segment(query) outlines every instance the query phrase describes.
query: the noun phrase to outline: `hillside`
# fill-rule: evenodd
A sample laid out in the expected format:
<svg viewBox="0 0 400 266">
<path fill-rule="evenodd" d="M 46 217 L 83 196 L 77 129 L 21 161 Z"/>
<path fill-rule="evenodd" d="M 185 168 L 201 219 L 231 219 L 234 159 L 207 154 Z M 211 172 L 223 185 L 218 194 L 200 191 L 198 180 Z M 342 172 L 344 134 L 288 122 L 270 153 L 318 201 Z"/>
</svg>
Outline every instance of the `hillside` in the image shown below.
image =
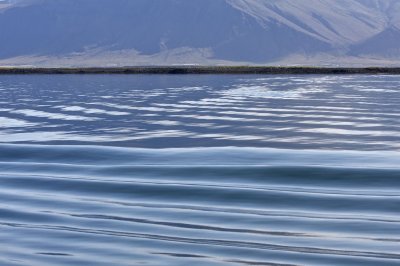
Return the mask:
<svg viewBox="0 0 400 266">
<path fill-rule="evenodd" d="M 393 0 L 196 0 L 12 0 L 0 2 L 0 65 L 77 66 L 103 65 L 107 66 L 189 64 L 273 64 L 350 65 L 392 65 L 397 64 L 400 54 L 398 43 L 400 43 L 400 1 Z"/>
</svg>

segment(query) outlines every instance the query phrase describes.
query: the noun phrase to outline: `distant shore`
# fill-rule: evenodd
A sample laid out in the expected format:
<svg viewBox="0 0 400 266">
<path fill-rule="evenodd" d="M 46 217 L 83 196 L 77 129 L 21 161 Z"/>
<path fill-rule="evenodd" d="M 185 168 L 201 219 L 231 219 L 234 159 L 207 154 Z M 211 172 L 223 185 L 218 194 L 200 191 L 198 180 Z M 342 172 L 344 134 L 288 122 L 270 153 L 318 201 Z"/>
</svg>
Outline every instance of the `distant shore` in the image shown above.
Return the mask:
<svg viewBox="0 0 400 266">
<path fill-rule="evenodd" d="M 142 66 L 144 67 L 139 66 L 135 67 L 75 67 L 57 68 L 15 67 L 0 67 L 0 74 L 332 74 L 336 75 L 345 74 L 381 74 L 400 75 L 400 67 L 369 67 L 361 68 L 339 67 L 286 67 L 264 66 Z"/>
</svg>

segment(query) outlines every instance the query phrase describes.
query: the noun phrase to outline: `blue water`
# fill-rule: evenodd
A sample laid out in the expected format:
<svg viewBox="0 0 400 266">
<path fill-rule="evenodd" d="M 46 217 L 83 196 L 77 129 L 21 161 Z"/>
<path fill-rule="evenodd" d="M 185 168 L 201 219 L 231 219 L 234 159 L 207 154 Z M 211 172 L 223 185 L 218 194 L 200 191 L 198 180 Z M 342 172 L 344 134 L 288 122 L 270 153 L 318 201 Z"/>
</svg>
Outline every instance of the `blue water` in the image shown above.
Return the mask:
<svg viewBox="0 0 400 266">
<path fill-rule="evenodd" d="M 140 76 L 58 76 L 31 75 L 27 76 L 0 76 L 0 265 L 319 265 L 400 265 L 400 189 L 399 122 L 400 77 L 394 76 Z"/>
</svg>

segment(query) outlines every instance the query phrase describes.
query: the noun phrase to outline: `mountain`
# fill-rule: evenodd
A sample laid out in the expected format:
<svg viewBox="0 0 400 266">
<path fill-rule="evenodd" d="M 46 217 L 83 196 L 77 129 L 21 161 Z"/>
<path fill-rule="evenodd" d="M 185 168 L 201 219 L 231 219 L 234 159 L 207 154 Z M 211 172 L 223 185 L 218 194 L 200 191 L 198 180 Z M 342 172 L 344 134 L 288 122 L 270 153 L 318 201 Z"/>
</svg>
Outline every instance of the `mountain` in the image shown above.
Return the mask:
<svg viewBox="0 0 400 266">
<path fill-rule="evenodd" d="M 400 58 L 400 5 L 399 0 L 182 0 L 0 0 L 0 65 L 66 65 L 108 65 L 189 64 L 286 64 L 395 65 Z"/>
</svg>

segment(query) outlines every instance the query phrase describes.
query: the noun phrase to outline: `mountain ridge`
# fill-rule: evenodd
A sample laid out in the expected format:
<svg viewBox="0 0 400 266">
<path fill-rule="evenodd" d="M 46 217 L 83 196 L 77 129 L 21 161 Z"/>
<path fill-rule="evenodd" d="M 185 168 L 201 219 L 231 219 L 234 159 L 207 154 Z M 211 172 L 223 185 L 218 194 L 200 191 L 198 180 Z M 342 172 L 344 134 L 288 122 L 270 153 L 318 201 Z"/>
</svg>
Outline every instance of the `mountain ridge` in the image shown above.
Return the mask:
<svg viewBox="0 0 400 266">
<path fill-rule="evenodd" d="M 400 58 L 400 50 L 396 45 L 400 41 L 400 2 L 395 0 L 188 0 L 14 0 L 0 2 L 4 7 L 0 14 L 0 65 L 55 65 L 59 66 L 100 65 L 108 66 L 182 64 L 256 64 L 289 65 L 293 64 L 330 65 L 396 65 Z"/>
</svg>

